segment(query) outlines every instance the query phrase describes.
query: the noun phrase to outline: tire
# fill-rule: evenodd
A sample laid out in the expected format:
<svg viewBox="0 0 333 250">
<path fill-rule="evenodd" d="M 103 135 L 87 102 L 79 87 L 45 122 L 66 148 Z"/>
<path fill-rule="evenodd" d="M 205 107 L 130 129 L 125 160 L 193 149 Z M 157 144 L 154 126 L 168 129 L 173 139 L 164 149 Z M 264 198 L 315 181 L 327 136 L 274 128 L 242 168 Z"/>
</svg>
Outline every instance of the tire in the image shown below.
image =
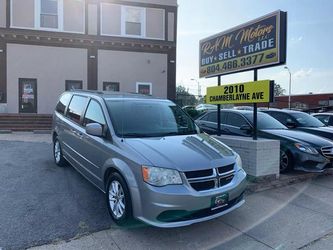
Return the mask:
<svg viewBox="0 0 333 250">
<path fill-rule="evenodd" d="M 67 162 L 63 156 L 61 145 L 58 139 L 58 137 L 57 136 L 54 140 L 53 147 L 53 155 L 55 164 L 59 166 L 59 167 L 63 167 L 67 165 Z"/>
<path fill-rule="evenodd" d="M 289 152 L 284 150 L 280 150 L 280 173 L 286 173 L 290 171 L 293 167 L 293 160 L 292 156 Z"/>
<path fill-rule="evenodd" d="M 132 204 L 129 190 L 125 180 L 119 173 L 115 172 L 109 176 L 107 183 L 106 194 L 106 199 L 109 212 L 114 222 L 119 226 L 132 226 L 134 222 L 133 218 L 132 209 Z"/>
</svg>

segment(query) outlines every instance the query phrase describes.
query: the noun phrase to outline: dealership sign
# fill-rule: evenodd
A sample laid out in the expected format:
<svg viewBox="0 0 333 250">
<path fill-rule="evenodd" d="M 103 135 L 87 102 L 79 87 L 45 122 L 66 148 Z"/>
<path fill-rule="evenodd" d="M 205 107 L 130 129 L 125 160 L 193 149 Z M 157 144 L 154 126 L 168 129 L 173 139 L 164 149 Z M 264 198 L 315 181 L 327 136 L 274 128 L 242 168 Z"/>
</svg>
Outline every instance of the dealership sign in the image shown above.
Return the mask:
<svg viewBox="0 0 333 250">
<path fill-rule="evenodd" d="M 249 70 L 284 64 L 286 60 L 286 12 L 278 11 L 270 14 L 213 36 L 200 41 L 200 77 L 209 77 L 239 72 Z"/>
<path fill-rule="evenodd" d="M 207 88 L 206 103 L 211 104 L 224 104 L 247 103 L 266 103 L 273 102 L 274 92 L 274 81 L 266 80 L 250 82 L 243 83 L 223 85 L 224 86 L 209 87 Z"/>
</svg>

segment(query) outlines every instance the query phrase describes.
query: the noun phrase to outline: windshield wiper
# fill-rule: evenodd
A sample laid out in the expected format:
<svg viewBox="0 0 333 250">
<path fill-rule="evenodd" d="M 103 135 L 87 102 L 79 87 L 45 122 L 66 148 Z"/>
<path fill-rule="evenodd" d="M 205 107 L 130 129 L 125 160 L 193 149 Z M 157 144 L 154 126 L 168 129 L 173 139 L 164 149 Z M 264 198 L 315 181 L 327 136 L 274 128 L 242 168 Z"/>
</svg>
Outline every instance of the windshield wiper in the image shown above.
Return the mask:
<svg viewBox="0 0 333 250">
<path fill-rule="evenodd" d="M 134 133 L 125 133 L 127 134 L 122 134 L 121 137 L 130 138 L 141 138 L 148 137 L 152 137 L 152 136 L 148 134 Z"/>
</svg>

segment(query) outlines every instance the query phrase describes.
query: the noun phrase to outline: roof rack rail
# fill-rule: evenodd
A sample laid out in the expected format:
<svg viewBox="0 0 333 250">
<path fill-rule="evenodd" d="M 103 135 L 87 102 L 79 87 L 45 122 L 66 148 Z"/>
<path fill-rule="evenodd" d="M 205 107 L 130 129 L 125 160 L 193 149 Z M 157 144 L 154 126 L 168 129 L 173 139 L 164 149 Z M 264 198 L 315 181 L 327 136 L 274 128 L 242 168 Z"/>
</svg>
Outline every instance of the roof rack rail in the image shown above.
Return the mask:
<svg viewBox="0 0 333 250">
<path fill-rule="evenodd" d="M 96 90 L 88 90 L 76 89 L 72 89 L 67 91 L 74 92 L 74 91 L 77 92 L 90 93 L 101 94 L 105 94 L 103 92 Z"/>
</svg>

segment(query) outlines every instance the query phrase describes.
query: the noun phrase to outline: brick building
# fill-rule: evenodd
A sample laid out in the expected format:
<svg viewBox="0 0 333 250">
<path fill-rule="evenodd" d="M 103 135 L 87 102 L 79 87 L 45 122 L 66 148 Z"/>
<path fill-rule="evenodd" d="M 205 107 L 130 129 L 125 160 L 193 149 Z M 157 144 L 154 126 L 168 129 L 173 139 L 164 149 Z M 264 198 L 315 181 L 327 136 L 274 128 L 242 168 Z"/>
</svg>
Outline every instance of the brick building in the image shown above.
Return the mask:
<svg viewBox="0 0 333 250">
<path fill-rule="evenodd" d="M 305 110 L 313 109 L 314 110 L 319 109 L 317 110 L 323 109 L 325 110 L 333 108 L 333 93 L 317 94 L 313 94 L 309 93 L 311 94 L 296 95 L 292 95 L 291 98 L 291 108 Z M 275 97 L 275 102 L 271 104 L 271 107 L 282 108 L 288 108 L 288 96 L 277 96 L 279 97 Z"/>
</svg>

